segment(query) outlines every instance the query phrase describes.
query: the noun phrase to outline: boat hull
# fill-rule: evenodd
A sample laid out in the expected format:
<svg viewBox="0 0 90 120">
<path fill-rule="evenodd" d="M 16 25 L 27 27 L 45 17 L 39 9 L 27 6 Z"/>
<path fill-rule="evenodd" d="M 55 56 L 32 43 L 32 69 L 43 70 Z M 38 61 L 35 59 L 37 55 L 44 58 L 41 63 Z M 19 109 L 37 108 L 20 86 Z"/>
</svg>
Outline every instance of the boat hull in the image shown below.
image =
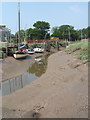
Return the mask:
<svg viewBox="0 0 90 120">
<path fill-rule="evenodd" d="M 35 53 L 43 53 L 44 51 L 44 49 L 38 48 L 34 48 Z"/>
<path fill-rule="evenodd" d="M 18 54 L 14 53 L 13 55 L 15 59 L 20 59 L 25 58 L 29 55 L 27 54 Z"/>
<path fill-rule="evenodd" d="M 28 51 L 28 54 L 34 54 L 36 52 L 32 51 Z"/>
</svg>

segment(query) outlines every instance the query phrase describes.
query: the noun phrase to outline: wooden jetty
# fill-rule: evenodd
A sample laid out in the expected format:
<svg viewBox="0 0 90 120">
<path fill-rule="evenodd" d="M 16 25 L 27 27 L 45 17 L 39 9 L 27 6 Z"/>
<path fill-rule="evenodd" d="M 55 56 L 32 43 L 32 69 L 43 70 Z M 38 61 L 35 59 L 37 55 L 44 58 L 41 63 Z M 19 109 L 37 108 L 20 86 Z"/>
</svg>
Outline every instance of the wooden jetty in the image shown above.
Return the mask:
<svg viewBox="0 0 90 120">
<path fill-rule="evenodd" d="M 6 46 L 0 47 L 0 58 L 2 58 L 2 59 L 8 56 L 12 56 L 14 52 L 18 49 L 18 46 L 16 45 L 10 45 Z"/>
</svg>

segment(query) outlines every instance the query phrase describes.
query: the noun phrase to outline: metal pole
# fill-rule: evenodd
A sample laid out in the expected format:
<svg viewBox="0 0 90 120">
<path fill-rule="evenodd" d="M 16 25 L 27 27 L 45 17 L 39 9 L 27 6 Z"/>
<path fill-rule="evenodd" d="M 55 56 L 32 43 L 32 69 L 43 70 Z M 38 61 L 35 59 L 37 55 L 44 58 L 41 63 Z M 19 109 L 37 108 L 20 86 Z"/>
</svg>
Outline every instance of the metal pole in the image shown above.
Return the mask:
<svg viewBox="0 0 90 120">
<path fill-rule="evenodd" d="M 82 39 L 82 29 L 81 31 L 81 41 Z"/>
<path fill-rule="evenodd" d="M 70 29 L 69 31 L 69 42 L 70 40 Z"/>
<path fill-rule="evenodd" d="M 18 35 L 18 45 L 19 45 L 21 41 L 20 40 L 20 2 L 18 2 L 18 30 L 19 28 Z"/>
<path fill-rule="evenodd" d="M 85 35 L 85 40 L 86 38 L 86 33 Z"/>
</svg>

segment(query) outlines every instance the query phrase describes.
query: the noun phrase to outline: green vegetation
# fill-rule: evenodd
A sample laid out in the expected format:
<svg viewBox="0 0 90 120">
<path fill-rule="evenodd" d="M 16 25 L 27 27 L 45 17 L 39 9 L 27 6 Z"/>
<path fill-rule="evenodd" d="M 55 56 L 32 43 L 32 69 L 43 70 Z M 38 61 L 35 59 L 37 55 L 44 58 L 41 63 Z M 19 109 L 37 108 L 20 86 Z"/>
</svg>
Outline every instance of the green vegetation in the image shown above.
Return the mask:
<svg viewBox="0 0 90 120">
<path fill-rule="evenodd" d="M 51 28 L 52 31 L 50 32 L 50 23 L 43 21 L 37 21 L 33 24 L 33 28 L 29 28 L 25 30 L 21 29 L 20 32 L 20 38 L 21 42 L 29 40 L 36 40 L 49 39 L 53 37 L 56 38 L 65 40 L 70 41 L 78 41 L 78 40 L 90 38 L 90 26 L 86 27 L 88 28 L 79 29 L 75 29 L 74 26 L 68 25 L 54 26 L 56 27 Z M 18 31 L 14 34 L 12 34 L 12 40 L 8 40 L 8 42 L 12 42 L 17 43 L 18 41 Z M 2 27 L 1 25 L 0 27 Z M 5 27 L 4 25 L 3 27 Z"/>
<path fill-rule="evenodd" d="M 20 30 L 20 37 L 21 41 L 24 41 L 25 35 L 25 31 L 24 30 Z M 16 32 L 15 35 L 14 42 L 17 42 L 18 36 L 18 32 Z"/>
<path fill-rule="evenodd" d="M 53 27 L 52 32 L 54 33 L 50 36 L 55 37 L 59 37 L 59 39 L 67 39 L 73 41 L 77 40 L 79 36 L 77 31 L 75 30 L 73 26 L 67 25 L 63 25 L 58 27 Z"/>
<path fill-rule="evenodd" d="M 50 37 L 50 33 L 48 33 L 48 32 L 50 28 L 50 24 L 47 22 L 41 21 L 37 21 L 37 22 L 33 24 L 33 27 L 35 28 L 30 28 L 25 31 L 24 30 L 20 30 L 20 35 L 21 41 L 24 41 L 25 39 L 28 40 L 36 40 L 45 39 L 49 39 Z M 15 35 L 15 41 L 17 41 L 18 37 L 18 32 L 16 32 Z"/>
<path fill-rule="evenodd" d="M 54 27 L 52 29 L 52 35 L 50 36 L 55 37 L 59 37 L 59 39 L 66 39 L 72 41 L 80 40 L 83 39 L 90 38 L 90 27 L 85 28 L 77 30 L 75 30 L 75 28 L 73 26 L 69 25 L 60 25 L 62 26 Z"/>
<path fill-rule="evenodd" d="M 88 48 L 90 47 L 88 47 L 90 44 L 90 42 L 77 42 L 70 44 L 69 48 L 68 48 L 65 50 L 69 53 L 76 52 L 76 57 L 80 59 L 81 60 L 90 61 L 89 52 L 90 50 Z"/>
<path fill-rule="evenodd" d="M 85 28 L 77 30 L 73 27 L 75 26 L 67 25 L 63 25 L 55 27 L 52 28 L 52 32 L 50 35 L 50 24 L 48 22 L 42 21 L 36 21 L 33 25 L 34 28 L 29 28 L 25 30 L 22 30 L 21 29 L 20 34 L 21 41 L 28 40 L 35 40 L 46 39 L 50 39 L 50 37 L 59 37 L 57 38 L 71 41 L 76 41 L 78 40 L 90 38 L 90 27 Z M 16 32 L 14 38 L 13 42 L 14 41 L 17 42 L 18 36 L 18 32 Z"/>
</svg>

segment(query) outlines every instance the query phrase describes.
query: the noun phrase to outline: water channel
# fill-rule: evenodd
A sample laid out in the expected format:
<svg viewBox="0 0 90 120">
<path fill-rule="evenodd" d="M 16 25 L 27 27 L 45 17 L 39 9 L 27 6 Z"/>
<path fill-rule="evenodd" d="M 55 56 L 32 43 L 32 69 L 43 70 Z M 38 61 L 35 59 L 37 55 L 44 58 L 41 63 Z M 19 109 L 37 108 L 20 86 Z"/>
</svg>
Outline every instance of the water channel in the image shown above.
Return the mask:
<svg viewBox="0 0 90 120">
<path fill-rule="evenodd" d="M 37 79 L 43 74 L 45 73 L 47 66 L 47 59 L 49 55 L 46 55 L 35 59 L 35 63 L 31 65 L 33 66 L 29 67 L 25 73 L 13 78 L 7 80 L 2 82 L 1 87 L 2 85 L 2 93 L 0 88 L 0 94 L 2 94 L 2 96 L 8 95 L 20 89 L 29 84 L 31 84 L 29 83 Z"/>
</svg>

